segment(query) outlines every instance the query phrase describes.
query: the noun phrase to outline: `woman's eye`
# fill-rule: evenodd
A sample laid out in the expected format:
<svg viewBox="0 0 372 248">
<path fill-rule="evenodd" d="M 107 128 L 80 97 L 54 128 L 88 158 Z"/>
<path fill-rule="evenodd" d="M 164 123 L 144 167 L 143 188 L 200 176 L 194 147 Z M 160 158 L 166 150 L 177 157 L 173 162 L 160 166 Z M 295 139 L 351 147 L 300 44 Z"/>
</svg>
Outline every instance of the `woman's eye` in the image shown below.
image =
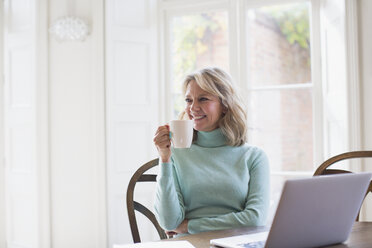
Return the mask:
<svg viewBox="0 0 372 248">
<path fill-rule="evenodd" d="M 203 97 L 198 100 L 200 101 L 207 101 L 209 99 L 207 98 Z"/>
<path fill-rule="evenodd" d="M 193 101 L 192 100 L 187 98 L 186 97 L 185 102 L 189 103 Z"/>
</svg>

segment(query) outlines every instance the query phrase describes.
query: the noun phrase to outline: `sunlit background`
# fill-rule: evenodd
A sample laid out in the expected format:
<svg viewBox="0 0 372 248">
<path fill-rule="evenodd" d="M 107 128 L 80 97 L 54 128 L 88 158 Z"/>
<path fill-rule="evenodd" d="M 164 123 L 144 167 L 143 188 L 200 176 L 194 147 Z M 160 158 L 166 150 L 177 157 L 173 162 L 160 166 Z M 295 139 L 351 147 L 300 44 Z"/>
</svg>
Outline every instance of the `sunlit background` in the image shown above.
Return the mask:
<svg viewBox="0 0 372 248">
<path fill-rule="evenodd" d="M 264 149 L 270 159 L 272 178 L 272 204 L 274 205 L 280 194 L 283 181 L 289 177 L 306 175 L 310 176 L 313 170 L 313 125 L 311 65 L 310 19 L 309 14 L 310 6 L 307 2 L 290 4 L 273 5 L 258 8 L 248 9 L 246 15 L 246 44 L 242 44 L 247 51 L 244 55 L 247 62 L 246 72 L 247 80 L 239 83 L 249 90 L 243 97 L 248 110 L 249 143 Z M 182 80 L 186 74 L 206 66 L 218 66 L 230 72 L 229 55 L 229 20 L 227 11 L 223 10 L 219 11 L 214 11 L 175 16 L 171 19 L 171 38 L 172 50 L 171 65 L 173 97 L 173 115 L 175 119 L 184 107 L 184 98 L 181 93 Z"/>
</svg>

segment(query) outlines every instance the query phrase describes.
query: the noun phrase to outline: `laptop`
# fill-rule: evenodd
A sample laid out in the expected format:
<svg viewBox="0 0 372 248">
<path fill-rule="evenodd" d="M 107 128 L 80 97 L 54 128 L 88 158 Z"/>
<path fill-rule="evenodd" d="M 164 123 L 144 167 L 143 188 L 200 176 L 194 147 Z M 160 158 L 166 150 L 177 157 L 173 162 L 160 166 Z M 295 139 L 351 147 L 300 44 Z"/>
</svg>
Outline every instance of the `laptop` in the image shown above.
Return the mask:
<svg viewBox="0 0 372 248">
<path fill-rule="evenodd" d="M 372 177 L 371 173 L 352 173 L 323 176 L 319 176 L 303 179 L 287 180 L 284 185 L 279 203 L 269 232 L 261 232 L 224 238 L 214 239 L 210 240 L 210 244 L 218 247 L 235 248 L 249 247 L 286 248 L 316 247 L 341 243 L 347 240 L 357 216 Z"/>
</svg>

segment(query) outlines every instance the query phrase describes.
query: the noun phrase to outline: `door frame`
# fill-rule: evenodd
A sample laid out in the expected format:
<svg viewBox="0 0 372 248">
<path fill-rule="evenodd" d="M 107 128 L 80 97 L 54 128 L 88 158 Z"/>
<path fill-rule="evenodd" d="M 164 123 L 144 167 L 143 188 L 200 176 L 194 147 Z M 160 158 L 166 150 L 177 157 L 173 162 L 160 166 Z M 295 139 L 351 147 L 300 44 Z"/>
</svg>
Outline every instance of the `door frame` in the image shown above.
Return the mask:
<svg viewBox="0 0 372 248">
<path fill-rule="evenodd" d="M 4 111 L 4 104 L 3 100 L 0 100 L 0 154 L 4 154 L 0 158 L 0 219 L 5 220 L 6 215 L 5 212 L 5 168 L 4 159 L 5 161 L 4 152 Z M 0 22 L 0 59 L 0 75 L 0 99 L 4 99 L 4 76 L 3 78 L 4 72 L 4 53 L 3 48 L 4 50 L 4 44 L 3 40 L 4 36 L 4 29 L 3 31 L 4 25 L 3 26 L 4 18 L 4 14 L 3 16 L 4 11 L 3 6 L 4 2 L 0 0 L 0 17 L 1 15 Z M 6 225 L 4 221 L 0 221 L 0 247 L 6 247 Z"/>
</svg>

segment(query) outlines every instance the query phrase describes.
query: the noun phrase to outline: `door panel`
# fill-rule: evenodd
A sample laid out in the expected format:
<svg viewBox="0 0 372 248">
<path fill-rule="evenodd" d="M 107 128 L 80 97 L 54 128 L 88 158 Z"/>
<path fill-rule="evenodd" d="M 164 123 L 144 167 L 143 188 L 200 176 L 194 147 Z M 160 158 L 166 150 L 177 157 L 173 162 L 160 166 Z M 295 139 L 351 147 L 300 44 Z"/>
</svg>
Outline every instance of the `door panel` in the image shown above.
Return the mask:
<svg viewBox="0 0 372 248">
<path fill-rule="evenodd" d="M 107 133 L 107 181 L 109 246 L 118 243 L 133 243 L 129 224 L 126 206 L 126 191 L 130 178 L 141 165 L 157 156 L 152 142 L 153 136 L 159 123 L 159 103 L 158 99 L 159 87 L 159 75 L 157 37 L 156 0 L 145 1 L 113 0 L 107 0 L 106 5 L 106 102 L 107 117 L 106 121 Z M 151 224 L 139 218 L 139 227 L 143 241 L 159 239 Z M 141 193 L 135 194 L 135 198 L 152 209 L 152 191 L 153 185 L 146 185 L 145 188 L 136 188 L 141 192 L 145 191 L 147 197 L 141 197 Z"/>
<path fill-rule="evenodd" d="M 4 51 L 5 57 L 5 85 L 4 94 L 5 116 L 5 141 L 6 173 L 6 211 L 7 215 L 6 219 L 7 239 L 8 247 L 39 247 L 39 223 L 37 177 L 37 158 L 36 149 L 37 145 L 36 130 L 36 110 L 35 95 L 36 85 L 35 60 L 36 62 L 34 37 L 35 33 L 34 10 L 36 3 L 32 0 L 15 0 L 11 1 L 6 1 L 4 10 L 5 16 L 5 47 Z"/>
</svg>

